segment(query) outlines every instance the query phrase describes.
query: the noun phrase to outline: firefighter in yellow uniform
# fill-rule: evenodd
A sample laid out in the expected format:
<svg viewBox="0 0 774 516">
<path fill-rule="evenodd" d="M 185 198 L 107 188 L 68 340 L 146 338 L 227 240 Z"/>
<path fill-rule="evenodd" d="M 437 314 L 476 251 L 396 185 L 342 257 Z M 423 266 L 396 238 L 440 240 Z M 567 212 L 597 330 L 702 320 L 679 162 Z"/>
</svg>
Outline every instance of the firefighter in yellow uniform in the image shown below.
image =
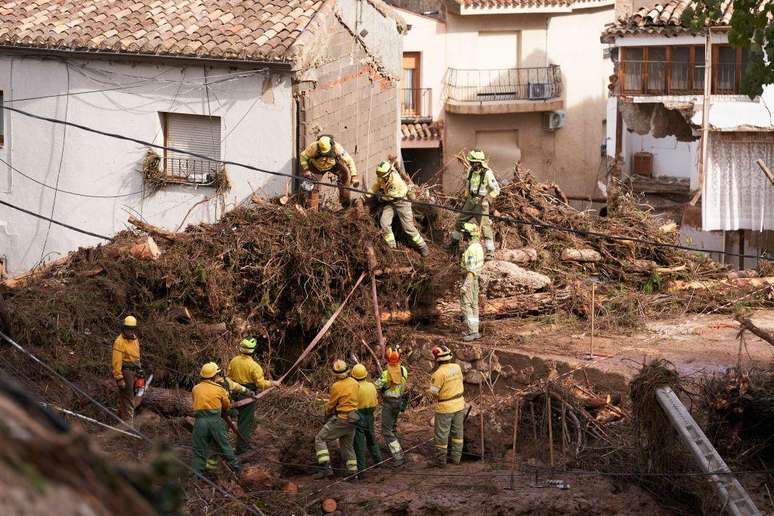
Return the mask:
<svg viewBox="0 0 774 516">
<path fill-rule="evenodd" d="M 332 367 L 333 374 L 336 380 L 330 387 L 329 398 L 325 405 L 325 414 L 327 421 L 315 437 L 315 446 L 318 463 L 321 467 L 321 471 L 314 476 L 318 478 L 332 477 L 334 473 L 330 460 L 330 456 L 327 443 L 338 439 L 343 458 L 345 462 L 347 474 L 352 480 L 357 480 L 357 460 L 353 445 L 354 436 L 359 419 L 357 410 L 359 403 L 359 384 L 355 379 L 349 376 L 350 369 L 344 360 L 335 360 Z"/>
<path fill-rule="evenodd" d="M 478 225 L 468 222 L 463 225 L 463 232 L 469 240 L 469 244 L 463 254 L 461 261 L 464 276 L 460 294 L 460 304 L 467 328 L 466 332 L 463 336 L 464 341 L 469 342 L 480 338 L 479 293 L 479 276 L 484 266 L 484 252 L 479 240 L 479 234 Z"/>
<path fill-rule="evenodd" d="M 432 353 L 438 366 L 431 376 L 431 384 L 428 391 L 437 401 L 434 419 L 434 439 L 436 455 L 434 466 L 439 467 L 445 467 L 447 462 L 447 454 L 449 438 L 451 437 L 451 459 L 453 463 L 459 464 L 461 460 L 464 438 L 464 413 L 465 403 L 464 396 L 463 375 L 459 364 L 451 363 L 452 355 L 450 350 L 444 346 L 437 346 L 432 349 Z"/>
<path fill-rule="evenodd" d="M 223 385 L 221 369 L 213 362 L 204 365 L 201 370 L 200 375 L 202 379 L 192 390 L 192 404 L 195 420 L 192 436 L 193 460 L 192 467 L 196 472 L 203 473 L 205 469 L 210 470 L 217 464 L 217 459 L 213 460 L 208 457 L 212 446 L 216 447 L 231 468 L 236 471 L 240 469 L 234 452 L 228 440 L 226 424 L 222 416 L 223 412 L 228 411 L 230 404 L 229 394 Z"/>
<path fill-rule="evenodd" d="M 463 212 L 458 215 L 455 228 L 451 235 L 450 251 L 457 252 L 461 237 L 460 232 L 466 222 L 474 221 L 477 225 L 480 224 L 483 234 L 487 261 L 495 259 L 494 237 L 489 216 L 490 206 L 500 192 L 500 187 L 494 174 L 487 164 L 484 152 L 478 149 L 474 149 L 468 153 L 467 160 L 470 164 L 465 184 Z"/>
<path fill-rule="evenodd" d="M 336 175 L 339 188 L 339 199 L 342 207 L 350 207 L 351 193 L 347 187 L 358 188 L 360 184 L 355 163 L 350 154 L 329 135 L 323 135 L 301 152 L 300 159 L 301 172 L 303 177 L 320 181 L 325 174 L 330 173 Z M 314 210 L 319 208 L 319 185 L 311 182 L 302 182 L 301 186 L 308 196 L 308 207 Z"/>
<path fill-rule="evenodd" d="M 364 364 L 356 364 L 352 369 L 352 377 L 359 382 L 359 397 L 358 410 L 359 420 L 354 439 L 354 446 L 358 468 L 358 472 L 362 477 L 362 472 L 366 467 L 366 450 L 370 455 L 375 465 L 383 461 L 376 435 L 374 421 L 375 409 L 378 405 L 378 397 L 375 385 L 367 380 L 368 372 Z"/>
<path fill-rule="evenodd" d="M 140 350 L 140 344 L 137 334 L 137 320 L 133 315 L 125 317 L 120 335 L 115 339 L 112 349 L 112 372 L 118 388 L 118 416 L 124 420 L 133 418 L 134 412 L 134 386 L 136 377 L 141 373 Z"/>
<path fill-rule="evenodd" d="M 380 223 L 384 239 L 391 248 L 396 248 L 396 242 L 392 227 L 393 218 L 397 215 L 403 230 L 424 258 L 429 255 L 428 247 L 415 225 L 411 203 L 407 199 L 408 187 L 398 171 L 387 161 L 382 161 L 376 168 L 376 179 L 369 189 L 370 194 L 380 194 L 377 200 L 381 208 Z"/>
<path fill-rule="evenodd" d="M 265 379 L 263 369 L 253 358 L 257 345 L 256 338 L 246 338 L 240 342 L 240 354 L 234 357 L 230 362 L 228 368 L 227 378 L 243 386 L 248 392 L 244 393 L 242 397 L 253 396 L 255 391 L 265 389 L 280 384 Z M 248 450 L 249 443 L 242 439 L 250 440 L 256 426 L 255 418 L 256 402 L 254 401 L 236 408 L 238 415 L 238 427 L 239 435 L 237 436 L 236 453 L 241 454 Z"/>
</svg>

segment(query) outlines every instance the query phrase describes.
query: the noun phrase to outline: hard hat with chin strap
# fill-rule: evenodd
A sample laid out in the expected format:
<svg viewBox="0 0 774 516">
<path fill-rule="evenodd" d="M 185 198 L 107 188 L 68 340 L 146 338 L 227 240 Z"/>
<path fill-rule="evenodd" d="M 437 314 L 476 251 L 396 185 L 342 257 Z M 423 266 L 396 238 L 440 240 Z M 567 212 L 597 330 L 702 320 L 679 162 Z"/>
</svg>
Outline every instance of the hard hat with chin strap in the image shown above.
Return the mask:
<svg viewBox="0 0 774 516">
<path fill-rule="evenodd" d="M 387 347 L 385 353 L 389 365 L 396 365 L 400 362 L 401 352 L 400 347 L 396 345 L 396 346 Z"/>
<path fill-rule="evenodd" d="M 381 178 L 386 178 L 390 173 L 392 169 L 392 165 L 387 161 L 383 161 L 378 164 L 376 171 L 377 175 Z"/>
<path fill-rule="evenodd" d="M 431 351 L 434 357 L 437 362 L 444 362 L 452 360 L 452 352 L 448 347 L 444 346 L 434 346 Z"/>
<path fill-rule="evenodd" d="M 130 315 L 126 317 L 125 318 L 123 322 L 123 326 L 129 328 L 135 328 L 137 325 L 137 320 L 134 316 Z"/>
<path fill-rule="evenodd" d="M 335 377 L 340 378 L 345 378 L 348 376 L 350 369 L 346 362 L 340 359 L 338 359 L 333 362 L 332 367 L 332 371 Z"/>
<path fill-rule="evenodd" d="M 483 151 L 479 149 L 473 149 L 467 154 L 466 158 L 468 162 L 473 163 L 482 163 L 486 161 L 485 155 Z"/>
<path fill-rule="evenodd" d="M 254 354 L 257 344 L 256 338 L 246 338 L 241 341 L 240 345 L 240 349 L 242 353 L 247 354 Z"/>
<path fill-rule="evenodd" d="M 331 155 L 333 151 L 335 143 L 332 136 L 328 135 L 324 135 L 319 137 L 317 141 L 317 146 L 318 150 L 322 155 L 327 156 Z"/>
<path fill-rule="evenodd" d="M 352 377 L 358 380 L 362 380 L 366 378 L 368 373 L 366 368 L 364 365 L 357 363 L 352 369 Z"/>
<path fill-rule="evenodd" d="M 200 376 L 205 379 L 210 379 L 214 377 L 222 371 L 217 364 L 213 362 L 210 362 L 203 365 L 200 372 Z"/>
<path fill-rule="evenodd" d="M 463 224 L 462 230 L 469 235 L 470 238 L 478 238 L 480 235 L 479 225 L 469 222 Z"/>
</svg>

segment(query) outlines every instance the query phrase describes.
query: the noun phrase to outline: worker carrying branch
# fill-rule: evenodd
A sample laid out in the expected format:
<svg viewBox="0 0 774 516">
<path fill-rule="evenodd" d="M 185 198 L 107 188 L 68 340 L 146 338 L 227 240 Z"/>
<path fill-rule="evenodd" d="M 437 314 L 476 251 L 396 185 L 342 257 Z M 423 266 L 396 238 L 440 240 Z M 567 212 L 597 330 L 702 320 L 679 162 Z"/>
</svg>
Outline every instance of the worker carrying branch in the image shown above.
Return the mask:
<svg viewBox="0 0 774 516">
<path fill-rule="evenodd" d="M 456 253 L 459 249 L 462 227 L 467 222 L 474 221 L 481 226 L 484 238 L 484 246 L 486 250 L 486 261 L 494 260 L 494 237 L 489 215 L 490 205 L 500 193 L 500 187 L 492 171 L 487 165 L 485 153 L 477 148 L 468 153 L 466 158 L 469 164 L 465 185 L 464 196 L 465 201 L 461 212 L 457 218 L 455 228 L 451 235 L 450 250 Z"/>
<path fill-rule="evenodd" d="M 359 386 L 357 381 L 350 376 L 350 368 L 344 360 L 335 360 L 332 366 L 332 371 L 336 381 L 330 386 L 329 398 L 325 405 L 325 416 L 327 420 L 315 438 L 315 446 L 318 463 L 321 467 L 321 471 L 314 476 L 318 478 L 326 478 L 334 475 L 327 443 L 338 439 L 343 458 L 345 462 L 347 474 L 351 476 L 351 480 L 357 480 L 358 466 L 353 444 L 356 427 L 359 421 L 359 417 L 357 409 L 359 404 Z"/>
<path fill-rule="evenodd" d="M 376 388 L 382 392 L 383 402 L 381 416 L 381 429 L 382 435 L 392 455 L 396 466 L 400 466 L 406 463 L 397 432 L 397 424 L 399 415 L 406 407 L 406 394 L 408 375 L 408 369 L 401 364 L 400 347 L 387 347 L 385 353 L 388 363 L 387 367 L 375 382 Z"/>
<path fill-rule="evenodd" d="M 278 386 L 280 382 L 265 380 L 263 369 L 253 358 L 258 344 L 256 338 L 244 338 L 240 344 L 240 353 L 231 360 L 228 367 L 227 379 L 242 385 L 248 391 L 242 397 L 254 396 L 256 391 L 260 389 L 266 389 L 273 386 Z M 236 453 L 241 454 L 248 451 L 249 443 L 244 439 L 250 439 L 256 427 L 255 416 L 256 404 L 254 401 L 237 407 L 238 419 L 237 423 L 238 433 L 236 445 Z"/>
<path fill-rule="evenodd" d="M 409 191 L 408 186 L 399 173 L 389 161 L 381 161 L 377 167 L 376 172 L 376 179 L 368 190 L 379 207 L 380 213 L 379 221 L 383 234 L 383 238 L 391 248 L 396 248 L 396 242 L 392 227 L 393 220 L 396 214 L 403 230 L 424 257 L 429 255 L 428 247 L 415 225 L 411 202 L 406 198 Z"/>
<path fill-rule="evenodd" d="M 140 358 L 140 343 L 137 333 L 137 319 L 131 315 L 127 315 L 124 320 L 121 332 L 114 342 L 112 349 L 112 373 L 118 387 L 118 416 L 124 420 L 131 420 L 134 415 L 134 390 L 137 379 L 143 377 Z"/>
<path fill-rule="evenodd" d="M 469 244 L 463 254 L 461 261 L 461 265 L 464 275 L 460 293 L 460 305 L 467 328 L 466 333 L 462 335 L 464 341 L 469 342 L 480 338 L 479 297 L 479 276 L 484 266 L 484 252 L 479 240 L 479 230 L 477 225 L 467 221 L 463 226 L 463 234 L 469 239 Z"/>
<path fill-rule="evenodd" d="M 192 466 L 195 472 L 213 471 L 217 465 L 217 458 L 209 457 L 213 447 L 219 452 L 223 456 L 231 469 L 238 472 L 240 467 L 233 449 L 227 438 L 227 432 L 225 418 L 231 405 L 229 393 L 224 386 L 224 378 L 221 370 L 216 363 L 211 362 L 203 365 L 200 372 L 201 381 L 192 389 L 192 404 L 195 420 L 192 436 L 193 460 Z"/>
<path fill-rule="evenodd" d="M 301 152 L 300 159 L 301 173 L 304 178 L 320 181 L 325 174 L 330 173 L 336 175 L 339 188 L 339 199 L 342 206 L 346 208 L 350 206 L 351 194 L 347 187 L 358 188 L 360 184 L 355 163 L 351 156 L 339 143 L 335 142 L 333 136 L 323 135 Z M 320 185 L 306 181 L 301 183 L 301 187 L 307 196 L 306 206 L 314 210 L 319 209 L 319 195 Z"/>
<path fill-rule="evenodd" d="M 358 400 L 358 411 L 359 419 L 354 438 L 354 447 L 357 460 L 358 474 L 362 480 L 363 472 L 367 465 L 366 458 L 366 451 L 370 454 L 375 465 L 382 462 L 381 451 L 376 436 L 374 424 L 374 413 L 378 403 L 378 397 L 376 387 L 367 379 L 368 371 L 363 364 L 358 363 L 352 367 L 352 377 L 358 381 L 359 389 Z"/>
<path fill-rule="evenodd" d="M 458 364 L 452 362 L 452 353 L 446 346 L 434 346 L 431 351 L 437 365 L 436 369 L 431 376 L 431 384 L 427 392 L 437 400 L 434 418 L 434 429 L 435 461 L 430 465 L 436 467 L 445 467 L 447 463 L 449 437 L 451 437 L 451 459 L 453 463 L 460 464 L 464 440 L 464 414 L 465 402 L 462 370 Z"/>
</svg>

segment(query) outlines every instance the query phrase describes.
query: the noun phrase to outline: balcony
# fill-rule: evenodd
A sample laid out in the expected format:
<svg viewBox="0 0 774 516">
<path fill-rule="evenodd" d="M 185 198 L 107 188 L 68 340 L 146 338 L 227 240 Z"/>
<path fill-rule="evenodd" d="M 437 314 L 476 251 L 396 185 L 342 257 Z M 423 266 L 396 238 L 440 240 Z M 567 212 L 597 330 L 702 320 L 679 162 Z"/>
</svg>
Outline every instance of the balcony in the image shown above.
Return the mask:
<svg viewBox="0 0 774 516">
<path fill-rule="evenodd" d="M 448 69 L 445 78 L 445 108 L 447 112 L 465 114 L 495 114 L 550 111 L 561 109 L 563 105 L 561 98 L 561 74 L 559 66 L 554 65 L 547 67 L 538 67 L 488 70 L 474 70 Z"/>
<path fill-rule="evenodd" d="M 163 158 L 163 165 L 164 181 L 168 183 L 194 184 L 208 186 L 216 184 L 219 177 L 223 174 L 224 168 L 222 162 L 197 159 L 193 158 L 173 157 L 167 156 Z"/>
<path fill-rule="evenodd" d="M 404 120 L 419 121 L 428 121 L 432 120 L 432 88 L 408 88 L 401 90 L 401 117 Z"/>
</svg>

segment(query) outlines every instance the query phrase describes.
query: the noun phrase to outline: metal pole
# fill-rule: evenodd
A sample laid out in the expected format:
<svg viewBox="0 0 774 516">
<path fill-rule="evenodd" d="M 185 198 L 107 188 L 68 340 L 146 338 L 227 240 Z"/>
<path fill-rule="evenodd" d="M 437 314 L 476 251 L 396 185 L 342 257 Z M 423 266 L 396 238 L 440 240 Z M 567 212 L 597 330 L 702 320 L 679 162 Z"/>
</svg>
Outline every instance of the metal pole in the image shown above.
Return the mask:
<svg viewBox="0 0 774 516">
<path fill-rule="evenodd" d="M 485 445 L 484 434 L 484 422 L 483 399 L 483 390 L 482 386 L 483 384 L 483 380 L 479 385 L 479 399 L 481 404 L 480 411 L 480 434 L 481 456 L 481 461 L 484 462 L 484 458 L 485 454 L 484 449 Z"/>
</svg>

